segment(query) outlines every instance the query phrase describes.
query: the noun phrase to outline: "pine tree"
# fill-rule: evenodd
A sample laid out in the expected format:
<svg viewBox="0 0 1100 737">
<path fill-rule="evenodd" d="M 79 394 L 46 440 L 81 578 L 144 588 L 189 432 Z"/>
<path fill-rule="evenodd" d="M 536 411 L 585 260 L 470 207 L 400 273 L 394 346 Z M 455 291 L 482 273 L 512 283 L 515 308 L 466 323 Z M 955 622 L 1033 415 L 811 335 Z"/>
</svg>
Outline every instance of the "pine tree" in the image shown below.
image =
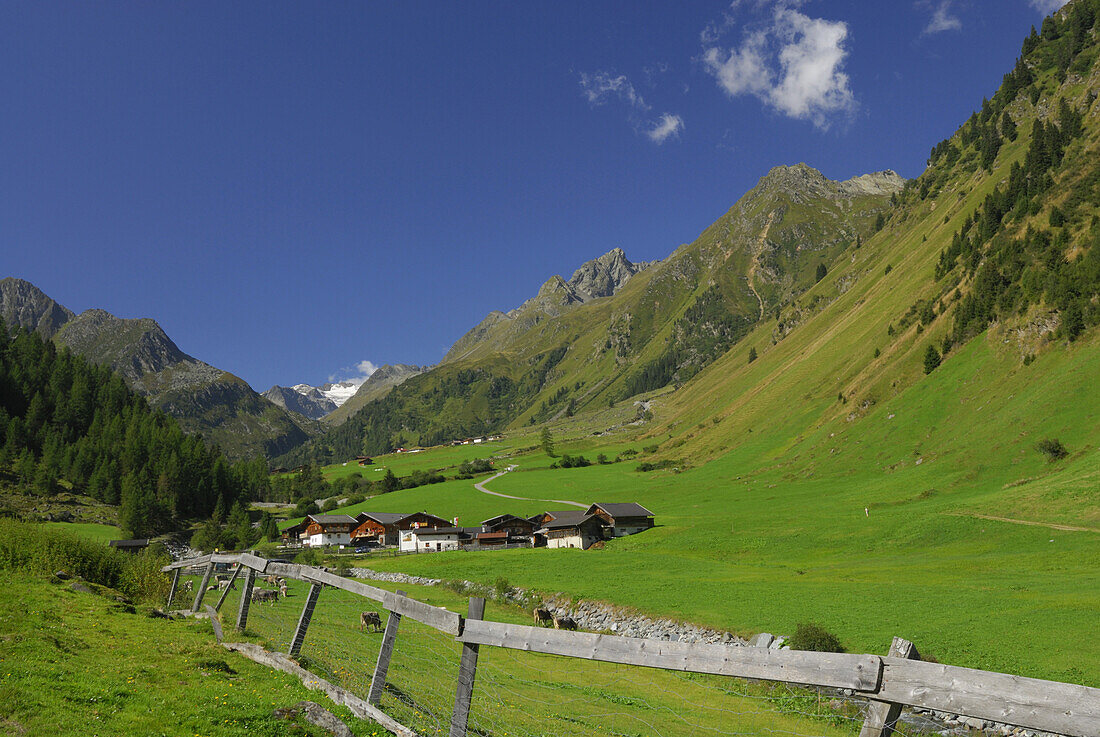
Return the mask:
<svg viewBox="0 0 1100 737">
<path fill-rule="evenodd" d="M 548 427 L 544 427 L 540 434 L 540 444 L 543 450 L 549 457 L 553 458 L 557 457 L 555 453 L 555 445 L 553 435 Z"/>
<path fill-rule="evenodd" d="M 748 354 L 748 358 L 747 362 L 750 363 L 754 362 L 758 357 L 757 351 L 755 347 L 751 347 Z"/>
<path fill-rule="evenodd" d="M 929 374 L 937 368 L 941 363 L 941 356 L 935 346 L 930 344 L 927 348 L 924 357 L 924 373 Z"/>
</svg>

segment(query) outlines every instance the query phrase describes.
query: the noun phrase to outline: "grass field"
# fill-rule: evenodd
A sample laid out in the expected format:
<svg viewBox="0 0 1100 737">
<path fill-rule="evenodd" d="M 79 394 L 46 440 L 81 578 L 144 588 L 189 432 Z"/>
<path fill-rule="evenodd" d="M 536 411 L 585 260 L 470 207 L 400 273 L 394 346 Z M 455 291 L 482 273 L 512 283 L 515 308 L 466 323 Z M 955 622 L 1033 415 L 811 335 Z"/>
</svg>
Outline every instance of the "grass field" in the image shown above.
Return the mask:
<svg viewBox="0 0 1100 737">
<path fill-rule="evenodd" d="M 89 540 L 101 542 L 105 545 L 112 540 L 122 539 L 123 535 L 120 529 L 116 526 L 90 523 L 78 523 L 48 522 L 41 524 L 50 529 L 67 531 Z"/>
<path fill-rule="evenodd" d="M 782 685 L 752 684 L 734 679 L 668 672 L 484 647 L 480 651 L 470 723 L 471 731 L 484 737 L 617 734 L 640 735 L 694 735 L 704 731 L 715 734 L 762 735 L 780 733 L 826 737 L 858 734 L 861 721 L 853 705 L 838 697 L 824 697 Z M 424 735 L 447 733 L 461 649 L 452 638 L 405 617 L 401 622 L 381 706 L 394 717 Z M 301 654 L 303 663 L 317 674 L 365 695 L 382 635 L 359 630 L 360 611 L 380 611 L 375 603 L 337 589 L 325 589 L 320 595 Z M 285 650 L 305 599 L 307 585 L 291 580 L 290 595 L 274 604 L 252 605 L 245 635 L 271 648 Z M 444 587 L 383 586 L 402 589 L 418 600 L 464 613 L 468 599 Z M 529 624 L 527 611 L 489 601 L 485 618 L 497 621 Z M 228 622 L 239 601 L 231 591 L 222 610 Z"/>
<path fill-rule="evenodd" d="M 7 735 L 169 735 L 181 737 L 210 736 L 320 737 L 331 734 L 311 725 L 278 719 L 272 711 L 305 700 L 316 700 L 342 718 L 360 736 L 387 734 L 376 724 L 358 721 L 344 708 L 333 705 L 292 678 L 233 655 L 215 644 L 209 622 L 150 619 L 148 605 L 131 614 L 109 598 L 69 590 L 66 583 L 52 583 L 35 575 L 0 570 L 0 694 L 0 733 Z"/>
</svg>

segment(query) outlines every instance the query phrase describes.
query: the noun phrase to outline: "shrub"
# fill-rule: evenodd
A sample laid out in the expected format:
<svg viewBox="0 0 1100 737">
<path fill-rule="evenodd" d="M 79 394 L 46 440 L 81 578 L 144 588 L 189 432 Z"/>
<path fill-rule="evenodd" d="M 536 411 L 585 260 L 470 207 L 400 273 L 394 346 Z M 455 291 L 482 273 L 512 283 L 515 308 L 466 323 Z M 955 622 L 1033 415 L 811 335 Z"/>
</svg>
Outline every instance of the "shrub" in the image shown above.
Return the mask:
<svg viewBox="0 0 1100 737">
<path fill-rule="evenodd" d="M 1047 456 L 1048 462 L 1053 462 L 1063 459 L 1068 455 L 1068 451 L 1059 439 L 1053 438 L 1047 438 L 1039 441 L 1036 445 L 1036 449 Z"/>
<path fill-rule="evenodd" d="M 294 562 L 302 565 L 315 566 L 321 565 L 322 561 L 322 556 L 320 550 L 315 548 L 306 548 L 295 556 Z"/>
<path fill-rule="evenodd" d="M 138 600 L 159 601 L 166 597 L 169 580 L 159 569 L 171 561 L 159 546 L 152 547 L 138 554 L 124 553 L 61 530 L 0 518 L 0 569 L 24 570 L 47 575 L 62 570 L 96 584 L 116 589 L 128 596 Z"/>
<path fill-rule="evenodd" d="M 819 625 L 814 623 L 802 623 L 797 625 L 796 629 L 789 642 L 790 648 L 796 650 L 827 652 L 845 652 L 837 636 L 829 632 Z"/>
</svg>

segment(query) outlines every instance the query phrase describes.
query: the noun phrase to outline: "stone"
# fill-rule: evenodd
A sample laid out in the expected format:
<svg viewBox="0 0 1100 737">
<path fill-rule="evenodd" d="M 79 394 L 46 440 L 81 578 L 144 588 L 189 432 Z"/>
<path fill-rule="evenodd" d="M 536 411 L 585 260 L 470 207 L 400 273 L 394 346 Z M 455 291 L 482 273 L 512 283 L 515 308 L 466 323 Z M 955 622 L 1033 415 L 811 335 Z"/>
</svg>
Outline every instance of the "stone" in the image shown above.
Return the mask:
<svg viewBox="0 0 1100 737">
<path fill-rule="evenodd" d="M 327 731 L 337 737 L 354 737 L 354 734 L 346 724 L 330 712 L 314 702 L 306 701 L 301 701 L 293 706 L 276 709 L 273 713 L 279 718 L 292 720 L 301 715 L 306 721 Z"/>
<path fill-rule="evenodd" d="M 70 590 L 78 592 L 85 593 L 93 594 L 95 593 L 92 589 L 85 585 L 81 583 L 77 582 L 73 582 L 69 587 Z"/>
<path fill-rule="evenodd" d="M 751 637 L 748 644 L 752 647 L 768 648 L 776 639 L 771 633 L 761 632 Z"/>
</svg>

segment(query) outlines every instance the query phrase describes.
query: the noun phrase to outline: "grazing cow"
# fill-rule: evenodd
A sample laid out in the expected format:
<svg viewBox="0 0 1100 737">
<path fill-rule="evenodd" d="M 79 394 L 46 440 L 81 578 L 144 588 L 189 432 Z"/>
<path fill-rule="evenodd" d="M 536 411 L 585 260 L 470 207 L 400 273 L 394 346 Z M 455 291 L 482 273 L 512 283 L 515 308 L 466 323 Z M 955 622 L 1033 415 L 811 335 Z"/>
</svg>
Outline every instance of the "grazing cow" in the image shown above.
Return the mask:
<svg viewBox="0 0 1100 737">
<path fill-rule="evenodd" d="M 279 586 L 279 592 L 284 599 L 288 596 L 288 587 L 285 581 Z"/>
<path fill-rule="evenodd" d="M 252 593 L 252 600 L 257 603 L 262 602 L 266 602 L 273 603 L 277 601 L 279 593 L 271 589 L 255 588 Z"/>
<path fill-rule="evenodd" d="M 382 622 L 379 612 L 363 611 L 360 616 L 361 628 L 362 633 L 368 625 L 372 627 L 372 631 L 377 632 L 382 630 Z"/>
<path fill-rule="evenodd" d="M 225 579 L 223 580 L 219 580 L 218 585 L 218 590 L 223 590 L 227 589 L 230 585 L 230 579 Z"/>
<path fill-rule="evenodd" d="M 554 617 L 553 621 L 555 629 L 570 630 L 577 630 L 577 623 L 569 616 L 563 616 L 561 617 Z"/>
<path fill-rule="evenodd" d="M 267 583 L 273 585 L 277 585 L 279 579 L 274 575 L 267 575 L 263 580 Z"/>
<path fill-rule="evenodd" d="M 533 614 L 534 622 L 535 626 L 549 626 L 553 623 L 554 619 L 552 614 L 549 610 L 541 608 L 535 608 Z"/>
</svg>

